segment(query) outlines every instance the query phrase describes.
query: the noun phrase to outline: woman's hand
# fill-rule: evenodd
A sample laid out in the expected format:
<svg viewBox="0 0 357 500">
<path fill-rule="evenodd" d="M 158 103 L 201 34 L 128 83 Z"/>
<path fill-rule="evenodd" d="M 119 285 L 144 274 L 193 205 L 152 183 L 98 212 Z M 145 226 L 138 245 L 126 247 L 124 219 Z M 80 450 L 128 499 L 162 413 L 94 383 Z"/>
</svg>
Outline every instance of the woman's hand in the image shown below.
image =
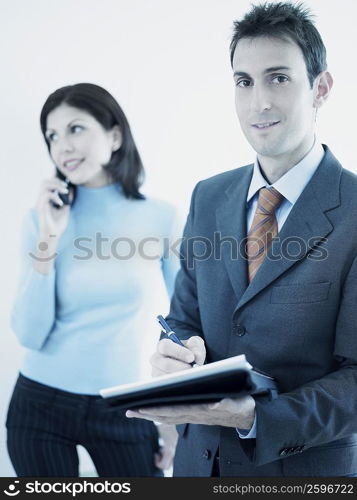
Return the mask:
<svg viewBox="0 0 357 500">
<path fill-rule="evenodd" d="M 62 200 L 58 197 L 58 192 L 68 194 L 68 189 L 64 182 L 55 176 L 54 178 L 43 181 L 36 206 L 39 220 L 39 234 L 33 264 L 36 271 L 42 274 L 50 274 L 53 268 L 55 259 L 57 255 L 56 251 L 60 237 L 66 229 L 69 220 L 70 206 L 63 204 Z M 73 199 L 73 192 L 69 192 L 69 197 L 70 203 Z M 53 207 L 51 201 L 59 205 L 60 208 Z"/>
<path fill-rule="evenodd" d="M 159 434 L 160 440 L 160 448 L 159 452 L 155 454 L 155 466 L 163 470 L 169 469 L 172 465 L 175 454 L 176 447 L 178 438 L 178 434 L 174 425 L 161 424 L 157 426 Z"/>
<path fill-rule="evenodd" d="M 40 238 L 46 241 L 49 237 L 56 238 L 57 241 L 67 227 L 69 217 L 70 207 L 69 205 L 64 205 L 58 194 L 58 192 L 65 194 L 69 193 L 65 182 L 56 177 L 53 178 L 44 180 L 41 186 L 40 193 L 37 201 L 36 208 L 39 219 L 39 226 Z M 59 208 L 54 207 L 51 203 L 51 201 L 61 206 Z M 71 191 L 70 196 L 70 200 L 73 199 L 73 194 Z"/>
</svg>

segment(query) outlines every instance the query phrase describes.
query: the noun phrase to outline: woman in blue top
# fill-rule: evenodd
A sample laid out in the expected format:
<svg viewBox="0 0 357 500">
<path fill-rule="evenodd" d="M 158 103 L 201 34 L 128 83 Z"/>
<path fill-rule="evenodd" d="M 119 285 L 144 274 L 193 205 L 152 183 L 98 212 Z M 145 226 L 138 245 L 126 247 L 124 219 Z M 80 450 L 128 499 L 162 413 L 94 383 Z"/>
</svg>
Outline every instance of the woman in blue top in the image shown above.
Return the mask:
<svg viewBox="0 0 357 500">
<path fill-rule="evenodd" d="M 139 378 L 147 319 L 151 317 L 150 302 L 163 284 L 162 275 L 170 296 L 179 262 L 167 252 L 168 244 L 175 234 L 175 211 L 171 205 L 152 199 L 146 199 L 139 191 L 143 173 L 143 167 L 125 115 L 115 99 L 104 89 L 96 85 L 83 83 L 57 89 L 46 101 L 41 113 L 41 128 L 52 160 L 56 168 L 56 176 L 43 182 L 37 204 L 24 221 L 23 267 L 18 291 L 12 313 L 12 326 L 22 345 L 28 348 L 10 404 L 7 421 L 9 454 L 18 476 L 78 476 L 78 460 L 76 445 L 83 445 L 90 454 L 99 476 L 149 476 L 162 474 L 160 470 L 169 466 L 175 447 L 175 432 L 173 428 L 159 426 L 161 437 L 167 438 L 162 447 L 158 447 L 158 431 L 151 422 L 126 419 L 124 411 L 109 411 L 98 394 L 101 388 L 133 381 Z"/>
</svg>

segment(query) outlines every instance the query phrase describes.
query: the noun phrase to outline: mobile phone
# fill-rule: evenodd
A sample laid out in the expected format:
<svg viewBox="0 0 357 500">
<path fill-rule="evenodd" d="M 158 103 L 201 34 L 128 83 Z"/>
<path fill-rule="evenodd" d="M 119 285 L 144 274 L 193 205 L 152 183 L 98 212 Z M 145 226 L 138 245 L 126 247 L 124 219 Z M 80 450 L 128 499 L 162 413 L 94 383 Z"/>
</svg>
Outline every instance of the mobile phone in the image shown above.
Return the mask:
<svg viewBox="0 0 357 500">
<path fill-rule="evenodd" d="M 62 201 L 64 205 L 70 205 L 69 193 L 61 193 L 57 191 L 56 191 L 59 197 Z M 64 182 L 65 182 L 67 188 L 69 189 L 70 187 L 70 183 L 67 177 L 65 177 L 62 173 L 57 170 L 56 171 L 56 177 L 57 177 Z M 56 208 L 59 209 L 63 206 L 58 204 L 52 200 L 50 200 L 51 205 Z"/>
</svg>

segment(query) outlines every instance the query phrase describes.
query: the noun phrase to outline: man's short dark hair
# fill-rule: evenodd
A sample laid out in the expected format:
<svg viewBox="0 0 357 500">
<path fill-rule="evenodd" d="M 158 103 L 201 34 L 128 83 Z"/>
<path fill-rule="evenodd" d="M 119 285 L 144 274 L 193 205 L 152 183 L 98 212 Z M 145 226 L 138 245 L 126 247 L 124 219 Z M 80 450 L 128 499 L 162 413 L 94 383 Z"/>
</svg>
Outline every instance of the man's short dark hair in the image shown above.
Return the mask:
<svg viewBox="0 0 357 500">
<path fill-rule="evenodd" d="M 243 38 L 268 37 L 272 37 L 284 40 L 291 40 L 297 44 L 302 51 L 306 65 L 308 77 L 311 87 L 317 75 L 321 72 L 327 69 L 326 54 L 326 49 L 319 33 L 312 21 L 312 17 L 310 11 L 301 3 L 294 4 L 289 2 L 285 2 L 269 3 L 267 2 L 259 5 L 254 5 L 241 21 L 235 21 L 233 34 L 230 46 L 230 51 L 231 65 L 233 61 L 234 52 L 238 42 Z"/>
</svg>

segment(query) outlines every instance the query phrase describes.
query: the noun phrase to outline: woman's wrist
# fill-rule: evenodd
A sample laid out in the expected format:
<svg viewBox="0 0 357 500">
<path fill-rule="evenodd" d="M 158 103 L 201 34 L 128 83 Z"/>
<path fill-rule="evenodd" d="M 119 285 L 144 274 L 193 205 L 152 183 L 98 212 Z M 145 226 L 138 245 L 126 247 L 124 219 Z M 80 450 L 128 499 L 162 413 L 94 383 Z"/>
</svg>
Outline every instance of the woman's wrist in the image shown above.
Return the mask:
<svg viewBox="0 0 357 500">
<path fill-rule="evenodd" d="M 59 236 L 51 235 L 46 235 L 40 234 L 37 241 L 37 244 L 35 253 L 31 255 L 34 260 L 34 269 L 41 274 L 47 275 L 51 273 L 53 269 L 55 259 L 57 255 L 56 251 L 58 247 Z"/>
</svg>

